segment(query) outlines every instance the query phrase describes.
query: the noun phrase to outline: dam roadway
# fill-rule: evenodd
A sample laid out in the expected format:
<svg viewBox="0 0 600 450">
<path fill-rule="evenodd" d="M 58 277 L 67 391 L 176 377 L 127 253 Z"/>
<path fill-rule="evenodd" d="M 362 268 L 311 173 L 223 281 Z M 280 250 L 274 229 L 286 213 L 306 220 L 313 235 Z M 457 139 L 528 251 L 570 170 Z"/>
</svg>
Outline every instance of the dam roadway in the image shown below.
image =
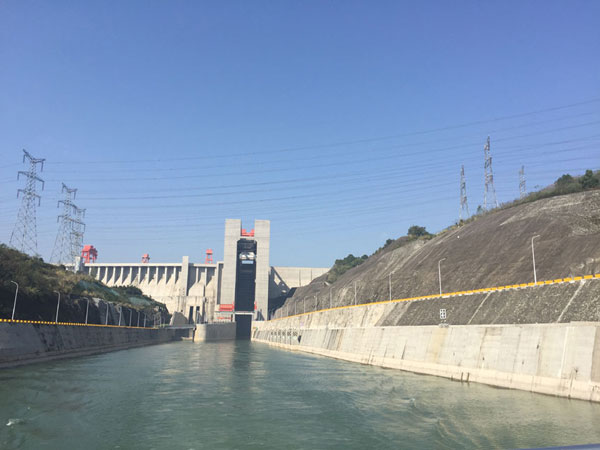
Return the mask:
<svg viewBox="0 0 600 450">
<path fill-rule="evenodd" d="M 514 390 L 497 389 L 483 385 L 452 382 L 443 378 L 422 376 L 306 354 L 285 352 L 256 342 L 238 341 L 202 344 L 183 341 L 173 343 L 7 369 L 0 372 L 0 418 L 0 447 L 27 449 L 101 448 L 246 449 L 382 448 L 515 448 L 600 442 L 600 430 L 597 426 L 600 405 Z"/>
</svg>

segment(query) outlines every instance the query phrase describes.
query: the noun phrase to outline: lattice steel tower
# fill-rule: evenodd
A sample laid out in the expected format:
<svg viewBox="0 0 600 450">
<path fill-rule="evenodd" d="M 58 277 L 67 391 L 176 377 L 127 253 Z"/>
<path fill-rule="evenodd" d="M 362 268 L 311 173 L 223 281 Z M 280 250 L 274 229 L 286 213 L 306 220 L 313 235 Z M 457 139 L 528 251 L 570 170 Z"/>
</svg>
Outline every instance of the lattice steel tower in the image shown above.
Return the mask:
<svg viewBox="0 0 600 450">
<path fill-rule="evenodd" d="M 468 206 L 466 188 L 466 183 L 464 169 L 464 165 L 461 165 L 460 194 L 460 213 L 459 218 L 462 222 L 463 218 L 463 213 L 466 213 L 465 218 L 469 218 L 469 213 Z"/>
<path fill-rule="evenodd" d="M 487 210 L 488 208 L 488 201 L 495 207 L 499 206 L 497 201 L 495 189 L 493 180 L 492 161 L 490 150 L 490 137 L 488 136 L 486 144 L 484 148 L 485 161 L 484 164 L 485 177 L 484 198 L 484 209 Z"/>
<path fill-rule="evenodd" d="M 17 215 L 17 219 L 9 241 L 9 245 L 18 250 L 38 257 L 37 248 L 36 202 L 40 204 L 42 199 L 36 192 L 37 181 L 42 183 L 42 191 L 44 186 L 44 181 L 37 176 L 37 165 L 41 164 L 41 171 L 43 171 L 43 164 L 46 159 L 35 158 L 24 149 L 23 162 L 27 159 L 29 164 L 29 171 L 18 171 L 17 180 L 22 175 L 26 177 L 25 189 L 18 189 L 17 194 L 18 199 L 20 193 L 22 199 L 20 208 Z"/>
<path fill-rule="evenodd" d="M 71 235 L 73 227 L 73 214 L 75 206 L 73 202 L 76 196 L 77 189 L 69 187 L 63 183 L 61 193 L 65 194 L 63 199 L 58 201 L 57 207 L 62 206 L 62 214 L 58 215 L 57 219 L 59 226 L 53 250 L 51 255 L 50 262 L 67 263 L 73 262 L 71 255 Z"/>
<path fill-rule="evenodd" d="M 85 224 L 83 221 L 85 214 L 86 209 L 79 208 L 76 206 L 74 206 L 74 217 L 72 223 L 72 227 L 70 243 L 70 258 L 71 262 L 75 262 L 75 258 L 81 256 L 81 251 L 83 247 L 83 237 L 85 230 Z"/>
<path fill-rule="evenodd" d="M 522 165 L 520 170 L 519 173 L 519 184 L 520 198 L 524 198 L 527 195 L 526 190 L 526 182 L 525 177 L 524 166 Z"/>
</svg>

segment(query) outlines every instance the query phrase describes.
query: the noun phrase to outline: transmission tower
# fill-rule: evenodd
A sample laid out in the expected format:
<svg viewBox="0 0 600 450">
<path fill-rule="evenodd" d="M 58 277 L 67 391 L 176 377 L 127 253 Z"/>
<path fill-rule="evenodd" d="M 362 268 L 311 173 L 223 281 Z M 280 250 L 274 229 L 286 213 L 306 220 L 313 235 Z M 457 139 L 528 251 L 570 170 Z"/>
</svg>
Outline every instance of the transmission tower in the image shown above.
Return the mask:
<svg viewBox="0 0 600 450">
<path fill-rule="evenodd" d="M 41 202 L 41 198 L 36 192 L 37 181 L 42 183 L 42 191 L 44 186 L 44 181 L 37 176 L 37 165 L 41 164 L 41 171 L 43 171 L 43 164 L 46 159 L 35 158 L 24 149 L 23 164 L 28 159 L 29 171 L 18 171 L 18 180 L 22 174 L 26 178 L 25 189 L 17 189 L 17 198 L 21 194 L 21 205 L 17 215 L 17 219 L 9 241 L 9 245 L 18 250 L 31 255 L 37 256 L 36 200 L 40 206 Z"/>
<path fill-rule="evenodd" d="M 520 198 L 524 198 L 526 195 L 526 181 L 525 177 L 524 166 L 521 166 L 521 168 L 519 172 L 519 184 Z"/>
<path fill-rule="evenodd" d="M 461 172 L 460 177 L 461 175 L 460 188 L 460 213 L 459 217 L 462 222 L 463 218 L 463 213 L 467 212 L 466 213 L 465 218 L 469 217 L 468 203 L 467 200 L 466 185 L 464 169 L 464 165 L 461 165 Z"/>
<path fill-rule="evenodd" d="M 73 227 L 73 214 L 75 206 L 73 202 L 76 196 L 77 189 L 69 187 L 63 183 L 61 192 L 65 197 L 57 202 L 57 207 L 62 206 L 62 213 L 57 218 L 59 225 L 58 231 L 50 260 L 51 262 L 62 263 L 67 263 L 72 262 L 71 255 L 71 235 Z"/>
<path fill-rule="evenodd" d="M 75 262 L 75 258 L 81 256 L 81 251 L 83 247 L 83 237 L 85 230 L 85 224 L 83 221 L 85 214 L 86 209 L 79 208 L 74 205 L 74 217 L 72 221 L 72 227 L 70 243 L 70 258 L 71 262 Z"/>
<path fill-rule="evenodd" d="M 492 160 L 490 149 L 490 137 L 488 136 L 486 144 L 484 148 L 485 161 L 484 164 L 485 177 L 484 200 L 484 210 L 488 210 L 488 195 L 489 197 L 489 203 L 495 207 L 499 206 L 497 201 L 496 194 L 493 181 Z"/>
</svg>

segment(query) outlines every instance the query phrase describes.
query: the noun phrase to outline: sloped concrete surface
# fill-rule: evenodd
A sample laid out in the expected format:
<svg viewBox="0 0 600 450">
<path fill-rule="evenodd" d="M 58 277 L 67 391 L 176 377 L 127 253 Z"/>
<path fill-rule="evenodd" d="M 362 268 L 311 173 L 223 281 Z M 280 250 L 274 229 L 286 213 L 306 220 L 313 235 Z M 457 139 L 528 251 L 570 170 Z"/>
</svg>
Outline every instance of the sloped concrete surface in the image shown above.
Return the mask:
<svg viewBox="0 0 600 450">
<path fill-rule="evenodd" d="M 101 353 L 133 347 L 164 343 L 179 339 L 189 331 L 185 330 L 159 329 L 142 328 L 62 325 L 53 325 L 22 323 L 12 323 L 2 322 L 0 326 L 0 367 L 5 367 L 47 360 Z"/>
</svg>

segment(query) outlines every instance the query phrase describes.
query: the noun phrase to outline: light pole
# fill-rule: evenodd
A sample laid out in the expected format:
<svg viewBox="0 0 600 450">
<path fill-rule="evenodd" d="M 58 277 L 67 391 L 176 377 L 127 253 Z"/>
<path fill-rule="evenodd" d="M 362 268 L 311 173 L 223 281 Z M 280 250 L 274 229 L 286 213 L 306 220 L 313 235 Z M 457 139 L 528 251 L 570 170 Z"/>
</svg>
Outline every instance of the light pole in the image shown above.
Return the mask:
<svg viewBox="0 0 600 450">
<path fill-rule="evenodd" d="M 131 327 L 132 323 L 132 317 L 133 311 L 132 309 L 128 309 L 130 310 L 130 314 L 129 327 Z"/>
<path fill-rule="evenodd" d="M 90 301 L 88 297 L 87 300 L 86 312 L 85 321 L 86 326 L 88 323 L 88 317 L 89 305 L 89 301 Z"/>
<path fill-rule="evenodd" d="M 442 292 L 441 275 L 441 262 L 445 260 L 447 258 L 442 258 L 442 259 L 438 261 L 438 268 L 439 282 L 439 286 L 440 296 L 442 296 Z"/>
<path fill-rule="evenodd" d="M 146 328 L 146 315 L 144 312 L 144 320 L 143 327 Z"/>
<path fill-rule="evenodd" d="M 105 325 L 107 325 L 108 324 L 109 312 L 110 307 L 108 302 L 106 303 L 107 305 L 107 310 L 106 314 Z"/>
<path fill-rule="evenodd" d="M 122 310 L 122 306 L 120 306 L 120 310 L 119 319 L 118 326 L 121 326 Z"/>
<path fill-rule="evenodd" d="M 15 294 L 13 307 L 11 320 L 14 320 L 16 306 L 17 298 L 19 287 L 18 283 L 15 282 L 11 280 L 10 282 L 16 285 L 16 290 Z"/>
<path fill-rule="evenodd" d="M 55 323 L 59 322 L 58 321 L 59 310 L 60 304 L 60 292 L 56 291 L 53 292 L 58 294 L 58 298 L 56 314 Z"/>
<path fill-rule="evenodd" d="M 534 284 L 538 284 L 537 283 L 536 265 L 535 262 L 534 243 L 534 239 L 539 237 L 539 235 L 536 235 L 531 238 L 531 241 L 532 257 L 533 263 L 534 283 Z"/>
<path fill-rule="evenodd" d="M 389 299 L 391 302 L 392 298 L 392 291 L 391 276 L 396 272 L 391 272 L 388 277 L 389 285 Z"/>
<path fill-rule="evenodd" d="M 140 321 L 140 315 L 138 310 L 137 317 L 137 326 L 139 329 Z M 197 321 L 197 318 L 196 319 Z"/>
</svg>

